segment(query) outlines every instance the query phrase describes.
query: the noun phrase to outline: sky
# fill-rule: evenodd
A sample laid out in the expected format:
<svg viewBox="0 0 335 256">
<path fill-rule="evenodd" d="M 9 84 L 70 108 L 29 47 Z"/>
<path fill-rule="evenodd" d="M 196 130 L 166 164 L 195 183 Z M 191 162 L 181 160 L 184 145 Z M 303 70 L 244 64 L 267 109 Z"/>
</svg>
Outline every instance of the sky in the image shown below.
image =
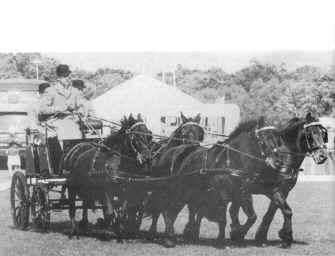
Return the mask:
<svg viewBox="0 0 335 256">
<path fill-rule="evenodd" d="M 46 55 L 53 57 L 61 62 L 69 65 L 73 69 L 78 68 L 90 71 L 94 71 L 99 68 L 110 67 L 108 68 L 129 70 L 136 73 L 140 73 L 150 75 L 155 75 L 160 72 L 169 72 L 174 71 L 179 64 L 187 68 L 207 69 L 220 67 L 227 72 L 234 72 L 249 65 L 251 60 L 256 60 L 262 63 L 267 63 L 277 65 L 281 65 L 285 62 L 285 69 L 292 70 L 300 66 L 309 65 L 318 67 L 327 72 L 333 63 L 334 52 L 328 51 L 288 51 L 254 52 L 250 52 L 98 52 L 77 52 L 71 53 L 65 52 L 47 53 Z"/>
<path fill-rule="evenodd" d="M 144 51 L 247 51 L 302 50 L 329 50 L 334 49 L 335 37 L 335 1 L 327 0 L 257 0 L 249 1 L 235 0 L 231 1 L 219 0 L 193 1 L 187 0 L 145 0 L 139 1 L 133 0 L 111 1 L 113 0 L 76 1 L 60 0 L 56 1 L 38 0 L 24 1 L 13 0 L 0 2 L 2 12 L 0 16 L 1 32 L 0 52 L 17 51 L 69 52 Z"/>
</svg>

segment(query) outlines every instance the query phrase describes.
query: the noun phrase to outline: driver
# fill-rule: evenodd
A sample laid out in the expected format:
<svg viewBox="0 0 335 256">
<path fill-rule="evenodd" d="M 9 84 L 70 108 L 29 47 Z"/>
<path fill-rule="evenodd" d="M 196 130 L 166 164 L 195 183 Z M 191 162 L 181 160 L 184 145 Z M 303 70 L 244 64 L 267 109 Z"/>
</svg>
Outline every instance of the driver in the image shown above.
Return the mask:
<svg viewBox="0 0 335 256">
<path fill-rule="evenodd" d="M 56 71 L 57 78 L 51 87 L 47 88 L 40 99 L 39 114 L 47 122 L 48 128 L 48 145 L 52 167 L 52 171 L 56 174 L 60 173 L 59 166 L 58 168 L 62 155 L 63 141 L 66 140 L 82 139 L 82 134 L 78 123 L 79 119 L 79 115 L 86 117 L 88 113 L 88 111 L 85 106 L 82 93 L 76 88 L 72 87 L 72 82 L 69 76 L 71 72 L 68 65 L 60 64 L 62 65 L 57 66 Z"/>
</svg>

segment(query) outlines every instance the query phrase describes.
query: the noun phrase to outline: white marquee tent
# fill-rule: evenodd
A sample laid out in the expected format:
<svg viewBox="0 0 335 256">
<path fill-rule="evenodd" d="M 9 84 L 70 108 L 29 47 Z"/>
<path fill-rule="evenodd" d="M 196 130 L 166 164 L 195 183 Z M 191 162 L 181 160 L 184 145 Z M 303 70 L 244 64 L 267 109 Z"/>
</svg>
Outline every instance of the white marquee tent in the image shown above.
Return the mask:
<svg viewBox="0 0 335 256">
<path fill-rule="evenodd" d="M 198 112 L 203 116 L 207 116 L 209 120 L 211 115 L 221 119 L 221 116 L 229 115 L 230 123 L 236 126 L 239 121 L 239 109 L 236 105 L 230 104 L 204 104 L 191 96 L 181 91 L 177 88 L 166 84 L 158 80 L 145 75 L 139 75 L 121 84 L 108 91 L 104 94 L 94 99 L 92 102 L 93 107 L 97 116 L 111 120 L 118 121 L 125 115 L 141 113 L 150 129 L 155 133 L 168 135 L 176 127 L 162 127 L 161 116 L 170 117 L 176 120 L 181 111 L 187 116 L 195 116 Z M 170 119 L 170 124 L 176 122 Z M 228 120 L 224 123 L 227 125 Z M 228 130 L 230 132 L 233 127 Z M 219 131 L 222 133 L 223 129 Z"/>
</svg>

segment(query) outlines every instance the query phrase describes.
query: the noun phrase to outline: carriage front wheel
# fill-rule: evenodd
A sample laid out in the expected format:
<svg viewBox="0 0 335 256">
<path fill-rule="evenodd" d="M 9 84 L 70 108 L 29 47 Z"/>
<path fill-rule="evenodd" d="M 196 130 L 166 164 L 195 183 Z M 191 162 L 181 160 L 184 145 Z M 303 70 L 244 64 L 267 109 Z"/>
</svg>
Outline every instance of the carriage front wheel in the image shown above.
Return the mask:
<svg viewBox="0 0 335 256">
<path fill-rule="evenodd" d="M 28 228 L 29 222 L 29 190 L 27 184 L 26 177 L 21 171 L 16 171 L 12 177 L 10 193 L 11 212 L 14 226 L 19 229 L 24 230 Z"/>
</svg>

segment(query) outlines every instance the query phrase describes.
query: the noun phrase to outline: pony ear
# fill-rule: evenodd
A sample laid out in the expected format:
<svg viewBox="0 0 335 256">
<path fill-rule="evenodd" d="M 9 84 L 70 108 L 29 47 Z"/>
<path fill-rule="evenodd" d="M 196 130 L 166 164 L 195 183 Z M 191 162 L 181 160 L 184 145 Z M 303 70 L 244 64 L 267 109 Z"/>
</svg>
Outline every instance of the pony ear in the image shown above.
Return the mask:
<svg viewBox="0 0 335 256">
<path fill-rule="evenodd" d="M 133 114 L 131 113 L 130 112 L 128 119 L 130 120 L 128 121 L 134 120 Z"/>
<path fill-rule="evenodd" d="M 143 122 L 143 119 L 140 112 L 139 114 L 138 112 L 137 119 L 139 122 Z"/>
<path fill-rule="evenodd" d="M 263 116 L 262 115 L 259 119 L 257 124 L 258 128 L 264 127 L 265 125 L 265 117 Z"/>
<path fill-rule="evenodd" d="M 180 112 L 182 121 L 182 123 L 184 123 L 188 122 L 188 120 L 184 115 L 182 112 Z"/>
<path fill-rule="evenodd" d="M 194 120 L 194 122 L 199 124 L 201 120 L 201 116 L 199 112 L 195 117 Z"/>
<path fill-rule="evenodd" d="M 123 125 L 127 123 L 127 119 L 128 120 L 126 115 L 125 114 L 121 120 L 121 124 Z"/>
<path fill-rule="evenodd" d="M 311 112 L 308 112 L 305 118 L 307 122 L 312 122 L 313 120 L 313 118 Z"/>
</svg>

